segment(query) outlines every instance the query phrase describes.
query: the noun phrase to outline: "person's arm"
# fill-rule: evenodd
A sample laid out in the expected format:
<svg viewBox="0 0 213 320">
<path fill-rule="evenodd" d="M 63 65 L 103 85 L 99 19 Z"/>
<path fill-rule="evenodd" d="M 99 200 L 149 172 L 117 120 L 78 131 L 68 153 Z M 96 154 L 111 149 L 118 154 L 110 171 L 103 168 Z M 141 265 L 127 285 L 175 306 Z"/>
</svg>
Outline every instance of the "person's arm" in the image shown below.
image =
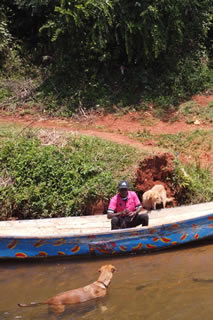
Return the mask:
<svg viewBox="0 0 213 320">
<path fill-rule="evenodd" d="M 136 214 L 138 214 L 142 209 L 143 211 L 143 209 L 142 205 L 138 205 L 135 209 L 135 211 L 132 211 Z"/>
<path fill-rule="evenodd" d="M 110 209 L 108 209 L 107 213 L 107 217 L 108 219 L 112 219 L 113 217 L 120 216 L 124 216 L 129 214 L 129 211 L 126 209 L 121 212 L 116 212 L 115 214 L 114 210 Z"/>
<path fill-rule="evenodd" d="M 139 206 L 137 206 L 134 211 L 128 213 L 130 214 L 127 214 L 131 217 L 133 217 L 137 214 L 143 209 L 141 205 Z"/>
<path fill-rule="evenodd" d="M 120 214 L 116 213 L 115 212 L 117 205 L 117 195 L 116 195 L 112 198 L 111 198 L 108 208 L 107 213 L 107 217 L 108 219 L 112 219 L 114 217 L 119 215 Z"/>
<path fill-rule="evenodd" d="M 143 211 L 143 213 L 147 213 L 148 211 L 144 209 L 143 209 L 142 205 L 136 193 L 134 193 L 134 194 L 135 210 L 129 213 L 129 216 L 133 218 L 135 218 L 133 217 L 139 213 L 139 212 Z"/>
</svg>

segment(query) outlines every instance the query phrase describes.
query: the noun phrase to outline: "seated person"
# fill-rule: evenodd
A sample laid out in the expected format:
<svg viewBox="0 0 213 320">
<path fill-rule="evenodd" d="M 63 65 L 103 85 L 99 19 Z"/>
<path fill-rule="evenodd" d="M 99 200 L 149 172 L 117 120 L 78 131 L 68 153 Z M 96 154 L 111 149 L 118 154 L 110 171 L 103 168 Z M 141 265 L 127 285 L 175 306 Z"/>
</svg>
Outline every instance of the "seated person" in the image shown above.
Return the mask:
<svg viewBox="0 0 213 320">
<path fill-rule="evenodd" d="M 117 229 L 130 228 L 135 227 L 141 224 L 143 226 L 148 226 L 148 222 L 149 218 L 146 210 L 146 214 L 138 214 L 142 210 L 142 206 L 139 199 L 137 195 L 134 191 L 129 191 L 129 185 L 128 181 L 120 181 L 118 185 L 118 189 L 119 193 L 112 197 L 108 206 L 107 215 L 108 219 L 111 219 L 111 229 L 113 230 Z"/>
</svg>

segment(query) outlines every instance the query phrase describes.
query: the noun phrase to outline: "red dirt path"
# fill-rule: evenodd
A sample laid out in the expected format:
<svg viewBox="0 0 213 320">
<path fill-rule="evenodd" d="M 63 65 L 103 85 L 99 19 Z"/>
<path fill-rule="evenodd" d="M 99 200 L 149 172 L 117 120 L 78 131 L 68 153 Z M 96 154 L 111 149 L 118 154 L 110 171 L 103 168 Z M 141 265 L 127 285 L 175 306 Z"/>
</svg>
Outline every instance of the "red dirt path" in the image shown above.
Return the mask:
<svg viewBox="0 0 213 320">
<path fill-rule="evenodd" d="M 143 132 L 144 130 L 148 131 L 152 134 L 163 134 L 161 133 L 175 134 L 179 132 L 191 131 L 197 129 L 213 129 L 212 125 L 208 123 L 188 124 L 182 119 L 176 122 L 162 121 L 152 117 L 151 113 L 147 112 L 144 115 L 139 112 L 129 112 L 128 114 L 121 116 L 111 114 L 102 116 L 94 115 L 85 117 L 78 120 L 58 118 L 51 118 L 42 114 L 42 115 L 37 114 L 31 115 L 26 114 L 22 116 L 20 112 L 15 113 L 9 117 L 5 112 L 0 112 L 0 123 L 13 123 L 31 127 L 36 127 L 53 129 L 59 129 L 67 131 L 73 131 L 85 134 L 92 135 L 109 140 L 122 143 L 129 143 L 133 146 L 140 148 L 141 143 L 139 143 L 133 139 L 129 139 L 125 136 L 130 133 L 135 133 L 139 131 Z M 201 106 L 207 104 L 211 101 L 213 102 L 213 95 L 209 96 L 195 96 L 193 99 L 197 101 Z M 25 108 L 21 108 L 22 112 Z"/>
<path fill-rule="evenodd" d="M 191 131 L 197 129 L 213 129 L 212 124 L 207 123 L 191 124 L 187 124 L 184 119 L 174 122 L 167 121 L 167 122 L 153 118 L 151 112 L 147 112 L 143 114 L 139 112 L 129 112 L 127 115 L 119 116 L 111 114 L 102 116 L 98 115 L 89 115 L 79 120 L 56 118 L 51 118 L 42 114 L 29 115 L 25 114 L 22 117 L 20 111 L 13 115 L 9 116 L 2 112 L 0 112 L 0 122 L 21 124 L 22 125 L 32 127 L 54 129 L 58 129 L 68 131 L 72 131 L 97 137 L 119 143 L 127 144 L 135 147 L 141 150 L 149 150 L 154 152 L 167 151 L 156 147 L 156 142 L 150 141 L 143 144 L 135 139 L 126 136 L 132 133 L 147 131 L 153 134 L 163 134 L 161 133 L 175 134 L 179 132 Z M 213 95 L 198 95 L 192 98 L 193 100 L 200 104 L 201 107 L 206 105 L 210 102 L 213 102 Z M 213 154 L 204 152 L 201 156 L 201 160 L 205 165 L 209 162 L 213 161 Z M 29 106 L 23 106 L 21 110 L 29 109 Z M 174 118 L 175 114 L 172 115 Z"/>
</svg>

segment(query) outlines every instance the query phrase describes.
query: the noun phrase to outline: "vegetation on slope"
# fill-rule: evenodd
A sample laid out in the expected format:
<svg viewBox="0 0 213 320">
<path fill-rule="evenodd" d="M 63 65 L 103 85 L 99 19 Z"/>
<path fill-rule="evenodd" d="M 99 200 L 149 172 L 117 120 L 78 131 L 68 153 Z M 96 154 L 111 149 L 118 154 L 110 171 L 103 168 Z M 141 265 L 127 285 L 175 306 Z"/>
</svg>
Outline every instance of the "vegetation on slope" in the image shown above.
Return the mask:
<svg viewBox="0 0 213 320">
<path fill-rule="evenodd" d="M 135 171 L 139 163 L 146 155 L 133 148 L 105 141 L 95 138 L 57 132 L 53 137 L 53 132 L 24 130 L 17 129 L 1 126 L 0 133 L 1 142 L 0 147 L 0 219 L 18 218 L 22 219 L 41 218 L 89 214 L 88 209 L 90 204 L 103 199 L 107 204 L 111 196 L 117 192 L 117 182 L 122 179 L 128 179 L 131 183 L 133 191 L 135 187 Z M 175 156 L 174 169 L 171 182 L 174 189 L 182 190 L 182 195 L 181 203 L 196 203 L 210 201 L 213 197 L 213 183 L 209 168 L 202 169 L 198 164 L 182 164 Z M 170 143 L 170 152 L 175 155 L 175 150 Z M 190 144 L 193 145 L 193 139 Z"/>
<path fill-rule="evenodd" d="M 62 144 L 49 145 L 42 144 L 40 139 L 31 131 L 27 132 L 21 136 L 14 136 L 9 129 L 5 130 L 1 130 L 0 169 L 1 173 L 0 180 L 0 198 L 1 218 L 17 217 L 21 219 L 26 218 L 54 217 L 59 216 L 80 215 L 84 213 L 89 202 L 99 199 L 107 199 L 116 191 L 118 180 L 127 178 L 131 180 L 134 175 L 132 167 L 136 163 L 139 158 L 139 154 L 134 148 L 122 146 L 94 138 L 82 136 L 70 135 L 64 139 L 64 134 Z"/>
</svg>

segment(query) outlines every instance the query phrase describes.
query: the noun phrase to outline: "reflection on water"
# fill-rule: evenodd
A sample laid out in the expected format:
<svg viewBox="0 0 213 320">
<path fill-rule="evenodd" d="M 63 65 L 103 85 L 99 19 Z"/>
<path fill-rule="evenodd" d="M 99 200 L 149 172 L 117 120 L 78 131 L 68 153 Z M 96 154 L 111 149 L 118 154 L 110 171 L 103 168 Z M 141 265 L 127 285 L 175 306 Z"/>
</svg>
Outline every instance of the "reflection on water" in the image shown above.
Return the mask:
<svg viewBox="0 0 213 320">
<path fill-rule="evenodd" d="M 159 253 L 136 256 L 128 256 L 110 259 L 83 260 L 43 261 L 0 262 L 0 320 L 22 319 L 27 320 L 48 320 L 52 319 L 71 320 L 124 320 L 131 319 L 138 320 L 144 319 L 149 320 L 164 319 L 175 320 L 202 319 L 208 320 L 212 319 L 213 305 L 212 301 L 213 283 L 213 244 L 208 243 L 196 248 L 190 247 L 173 251 L 166 251 Z M 114 264 L 118 271 L 114 275 L 106 297 L 98 301 L 92 301 L 82 304 L 68 307 L 63 315 L 52 318 L 46 305 L 28 308 L 19 308 L 16 303 L 28 303 L 34 301 L 43 301 L 59 292 L 83 286 L 96 280 L 100 266 L 106 264 Z"/>
</svg>

